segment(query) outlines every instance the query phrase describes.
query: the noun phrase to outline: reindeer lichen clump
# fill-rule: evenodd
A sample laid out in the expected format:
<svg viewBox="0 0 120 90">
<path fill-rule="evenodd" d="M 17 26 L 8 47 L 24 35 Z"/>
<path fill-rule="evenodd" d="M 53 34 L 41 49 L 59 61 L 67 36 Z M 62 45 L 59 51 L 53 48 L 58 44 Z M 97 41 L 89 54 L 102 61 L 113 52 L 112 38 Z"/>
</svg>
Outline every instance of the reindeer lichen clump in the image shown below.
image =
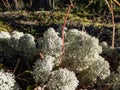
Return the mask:
<svg viewBox="0 0 120 90">
<path fill-rule="evenodd" d="M 46 55 L 44 59 L 43 60 L 39 59 L 35 62 L 33 67 L 34 71 L 33 70 L 34 76 L 34 78 L 36 83 L 40 83 L 45 84 L 43 83 L 47 82 L 48 79 L 52 71 L 53 67 L 53 61 L 56 59 L 54 57 Z"/>
<path fill-rule="evenodd" d="M 11 37 L 9 33 L 4 31 L 1 31 L 0 34 L 0 41 L 4 42 L 8 42 Z"/>
<path fill-rule="evenodd" d="M 43 35 L 43 37 L 41 37 L 36 40 L 37 42 L 34 41 L 34 36 L 33 36 L 29 34 L 25 34 L 15 31 L 10 34 L 6 32 L 1 32 L 0 35 L 0 42 L 2 42 L 3 42 L 9 46 L 8 49 L 11 48 L 15 49 L 18 52 L 22 55 L 29 58 L 30 59 L 34 56 L 40 54 L 44 55 L 43 56 L 42 58 L 37 57 L 37 59 L 34 64 L 33 69 L 33 76 L 36 83 L 43 86 L 45 85 L 48 88 L 54 90 L 52 89 L 59 90 L 75 90 L 78 85 L 78 79 L 81 85 L 82 84 L 83 84 L 90 81 L 97 81 L 98 78 L 103 79 L 104 79 L 110 75 L 109 64 L 108 62 L 104 60 L 104 58 L 100 56 L 101 51 L 102 53 L 102 48 L 99 44 L 99 40 L 96 38 L 89 35 L 85 32 L 81 32 L 76 29 L 69 30 L 65 32 L 65 41 L 64 43 L 65 47 L 63 55 L 62 53 L 62 38 L 58 36 L 58 34 L 53 28 L 49 28 Z M 62 54 L 63 56 L 63 60 L 61 64 L 60 62 L 60 58 Z M 0 43 L 0 49 L 1 51 L 3 47 L 2 43 Z M 6 50 L 10 53 L 11 50 Z M 38 45 L 38 47 L 35 46 Z"/>
<path fill-rule="evenodd" d="M 0 34 L 0 52 L 4 51 L 6 49 L 3 48 L 3 44 L 1 43 L 5 42 L 3 43 L 8 43 L 11 36 L 10 35 L 8 32 L 1 31 Z"/>
<path fill-rule="evenodd" d="M 117 72 L 112 72 L 110 76 L 103 81 L 98 84 L 101 86 L 105 84 L 105 83 L 109 83 L 107 84 L 114 90 L 119 90 L 120 88 L 120 65 L 117 69 Z"/>
<path fill-rule="evenodd" d="M 92 81 L 97 79 L 98 77 L 102 79 L 104 79 L 110 75 L 109 64 L 108 62 L 103 59 L 105 58 L 103 58 L 99 55 L 102 51 L 102 49 L 100 45 L 99 47 L 99 42 L 97 38 L 93 37 L 92 37 L 85 32 L 78 31 L 77 29 L 73 29 L 66 32 L 65 41 L 65 52 L 64 56 L 63 65 L 70 70 L 74 71 L 75 72 L 80 74 L 80 76 L 79 80 L 82 82 L 83 82 L 89 79 L 90 80 Z"/>
<path fill-rule="evenodd" d="M 62 46 L 62 42 L 60 41 L 62 41 L 60 37 L 59 37 L 57 32 L 54 32 L 56 31 L 52 28 L 49 28 L 44 34 L 43 38 L 39 38 L 38 41 L 38 46 L 40 50 L 40 52 L 41 50 L 44 55 L 49 55 L 55 57 L 54 63 L 58 66 L 60 63 L 59 59 L 60 59 L 61 52 Z"/>
<path fill-rule="evenodd" d="M 99 54 L 102 52 L 102 48 L 103 47 L 99 46 L 99 42 L 97 38 L 93 37 L 92 37 L 85 32 L 78 31 L 77 29 L 72 29 L 74 30 L 70 30 L 66 31 L 65 38 L 65 51 L 62 65 L 66 68 L 71 71 L 73 71 L 78 74 L 79 74 L 78 78 L 81 83 L 83 83 L 87 80 L 86 79 L 91 81 L 95 80 L 96 82 L 97 78 L 104 79 L 110 75 L 109 64 L 108 62 L 103 59 Z M 57 60 L 57 64 L 60 65 L 59 60 L 61 53 L 62 46 L 61 42 L 62 42 L 60 37 L 58 35 L 53 28 L 49 28 L 44 34 L 44 37 L 39 39 L 38 40 L 38 45 L 42 52 L 45 56 L 44 60 L 38 61 L 45 65 L 44 63 L 45 62 L 48 60 L 52 60 L 49 58 L 46 58 L 46 54 L 47 55 L 54 57 L 53 61 L 52 59 L 53 62 L 51 62 L 52 64 L 49 63 L 49 65 L 46 63 L 47 66 L 52 65 L 53 65 L 54 69 L 56 66 L 56 62 Z M 48 73 L 48 75 L 52 75 L 52 74 L 54 71 L 55 70 L 50 70 Z M 41 68 L 37 69 L 33 71 L 35 72 L 38 71 L 38 72 L 42 70 Z M 38 64 L 36 67 L 36 62 L 34 67 L 38 68 Z M 38 78 L 36 77 L 37 80 L 41 79 L 40 77 Z M 51 84 L 52 85 L 52 82 L 51 80 Z M 52 76 L 48 77 L 51 78 L 51 77 Z M 41 73 L 40 75 L 42 76 Z M 41 65 L 39 66 L 41 67 Z M 53 87 L 51 86 L 51 88 Z M 49 83 L 49 80 L 48 81 Z"/>
<path fill-rule="evenodd" d="M 23 55 L 28 57 L 36 55 L 37 53 L 36 42 L 35 44 L 34 37 L 32 35 L 28 34 L 24 34 L 21 32 L 15 31 L 10 34 L 7 32 L 2 32 L 4 31 L 0 32 L 0 44 L 1 48 L 5 48 L 3 47 L 6 46 L 8 50 L 7 49 L 8 53 L 11 53 L 12 52 L 11 49 L 17 53 L 17 52 L 22 54 Z"/>
<path fill-rule="evenodd" d="M 0 90 L 19 90 L 19 87 L 16 82 L 15 79 L 14 75 L 12 73 L 6 72 L 2 69 L 1 71 L 0 69 Z"/>
<path fill-rule="evenodd" d="M 48 86 L 50 89 L 51 90 L 75 90 L 78 85 L 79 81 L 77 79 L 74 72 L 72 71 L 67 70 L 66 68 L 64 69 L 59 68 L 61 69 L 53 71 L 48 82 Z"/>
</svg>

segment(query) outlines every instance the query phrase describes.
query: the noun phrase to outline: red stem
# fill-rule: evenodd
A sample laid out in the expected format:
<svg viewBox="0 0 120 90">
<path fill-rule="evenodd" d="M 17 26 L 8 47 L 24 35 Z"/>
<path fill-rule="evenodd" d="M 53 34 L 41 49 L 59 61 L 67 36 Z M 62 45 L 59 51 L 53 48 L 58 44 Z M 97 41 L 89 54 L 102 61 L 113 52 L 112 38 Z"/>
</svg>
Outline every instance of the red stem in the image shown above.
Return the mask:
<svg viewBox="0 0 120 90">
<path fill-rule="evenodd" d="M 68 17 L 69 14 L 71 9 L 71 5 L 69 5 L 68 8 L 64 21 L 64 23 L 62 27 L 62 52 L 60 60 L 60 64 L 62 64 L 62 62 L 64 51 L 64 28 L 65 28 Z"/>
</svg>

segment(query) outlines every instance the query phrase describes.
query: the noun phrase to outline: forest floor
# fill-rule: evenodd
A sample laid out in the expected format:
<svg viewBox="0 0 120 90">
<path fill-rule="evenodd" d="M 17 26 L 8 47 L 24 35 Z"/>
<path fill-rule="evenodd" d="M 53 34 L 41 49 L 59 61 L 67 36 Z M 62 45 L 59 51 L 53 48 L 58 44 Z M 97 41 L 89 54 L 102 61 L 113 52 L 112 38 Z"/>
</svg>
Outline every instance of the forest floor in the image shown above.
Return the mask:
<svg viewBox="0 0 120 90">
<path fill-rule="evenodd" d="M 35 36 L 35 37 L 39 36 L 38 37 L 42 36 L 42 33 L 50 27 L 52 27 L 57 30 L 57 28 L 63 24 L 66 13 L 66 11 L 43 11 L 29 11 L 21 10 L 19 11 L 10 11 L 0 12 L 0 31 L 7 31 L 12 32 L 10 31 L 16 30 L 27 33 L 29 33 Z M 111 46 L 112 38 L 112 26 L 111 15 L 99 15 L 95 14 L 79 13 L 74 13 L 72 10 L 70 14 L 69 14 L 66 26 L 68 29 L 75 28 L 79 30 L 82 30 L 87 32 L 91 35 L 96 37 L 101 41 L 99 42 L 105 41 L 107 42 L 109 46 Z M 116 14 L 115 17 L 116 32 L 115 37 L 115 47 L 120 47 L 120 16 Z M 103 56 L 108 59 L 111 64 L 112 69 L 116 69 L 117 68 L 119 61 L 120 63 L 119 56 L 118 58 L 114 58 L 112 54 L 112 56 Z M 117 56 L 118 56 L 118 53 L 119 52 L 115 53 L 113 54 Z"/>
<path fill-rule="evenodd" d="M 8 11 L 0 12 L 0 19 L 2 22 L 0 23 L 2 27 L 10 28 L 6 30 L 12 31 L 10 30 L 16 30 L 21 31 L 27 33 L 29 33 L 35 36 L 41 36 L 43 32 L 49 28 L 49 27 L 53 27 L 56 31 L 63 23 L 65 18 L 66 12 L 68 10 L 64 10 L 46 11 L 43 10 L 39 11 L 32 11 L 21 10 L 17 11 Z M 75 29 L 86 31 L 93 36 L 94 36 L 98 37 L 100 41 L 107 41 L 111 46 L 112 31 L 112 27 L 111 14 L 106 15 L 96 14 L 91 14 L 78 12 L 70 11 L 72 12 L 68 15 L 68 19 L 66 25 L 66 26 L 68 29 L 73 28 L 77 28 Z M 115 14 L 115 22 L 116 32 L 116 36 L 115 38 L 119 39 L 120 27 L 120 16 L 117 14 Z M 1 28 L 0 30 L 5 30 Z M 5 23 L 5 25 L 1 24 L 4 23 Z M 118 46 L 117 44 L 116 46 Z M 100 38 L 101 37 L 103 38 Z M 104 38 L 105 37 L 107 38 Z"/>
</svg>

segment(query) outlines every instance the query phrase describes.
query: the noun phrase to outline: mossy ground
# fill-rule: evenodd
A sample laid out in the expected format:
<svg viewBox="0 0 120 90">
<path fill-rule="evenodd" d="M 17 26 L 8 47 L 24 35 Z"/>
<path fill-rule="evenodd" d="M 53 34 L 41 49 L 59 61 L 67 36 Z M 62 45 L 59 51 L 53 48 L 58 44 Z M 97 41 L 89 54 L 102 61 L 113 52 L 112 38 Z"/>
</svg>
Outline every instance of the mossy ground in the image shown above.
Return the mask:
<svg viewBox="0 0 120 90">
<path fill-rule="evenodd" d="M 37 11 L 24 11 L 26 10 L 12 11 L 0 12 L 1 13 L 5 13 L 2 15 L 0 15 L 0 31 L 12 31 L 16 30 L 25 32 L 26 33 L 31 33 L 32 35 L 36 35 L 36 33 L 40 34 L 41 34 L 40 32 L 38 33 L 38 30 L 44 30 L 39 28 L 42 27 L 50 27 L 55 25 L 59 25 L 64 23 L 65 16 L 67 11 L 67 7 L 66 9 L 61 9 L 63 10 L 58 9 L 53 11 L 43 11 L 45 10 Z M 95 28 L 99 30 L 100 34 L 98 34 L 98 36 L 100 35 L 103 27 L 107 27 L 108 30 L 108 27 L 111 31 L 112 29 L 112 24 L 111 19 L 107 20 L 105 16 L 98 14 L 99 15 L 93 14 L 91 14 L 86 12 L 82 12 L 71 10 L 71 12 L 68 17 L 67 25 L 68 27 L 73 26 L 70 28 L 76 27 L 74 28 L 78 28 L 79 26 L 86 29 L 86 27 L 88 28 L 92 25 L 93 27 L 91 28 Z M 27 71 L 27 75 L 26 72 L 21 72 L 24 73 L 21 76 L 24 80 L 25 78 L 28 82 L 25 86 L 28 86 L 23 88 L 27 88 L 27 90 L 31 90 L 38 85 L 31 85 L 34 83 L 28 81 L 32 80 L 31 76 Z M 116 28 L 119 32 L 120 29 L 120 25 L 119 22 L 120 21 L 116 22 Z M 111 43 L 111 35 L 110 38 L 104 40 Z M 23 82 L 19 83 L 24 86 L 25 85 L 23 84 L 27 82 Z M 2 63 L 1 65 L 0 63 L 0 68 L 3 67 Z M 115 18 L 119 18 L 120 17 L 116 15 Z M 115 59 L 113 58 L 109 57 L 107 58 L 111 59 Z M 26 78 L 26 76 L 30 76 L 30 78 Z M 23 80 L 21 78 L 18 82 Z M 99 39 L 102 38 L 102 34 Z M 119 39 L 119 34 L 116 38 L 118 37 Z M 100 40 L 103 41 L 103 40 L 104 39 Z M 26 79 L 30 79 L 30 80 L 28 80 Z M 109 15 L 111 18 L 110 14 Z M 45 30 L 47 30 L 46 28 Z"/>
<path fill-rule="evenodd" d="M 8 25 L 10 24 L 0 21 L 0 31 L 8 31 L 8 32 L 12 31 L 12 28 Z"/>
</svg>

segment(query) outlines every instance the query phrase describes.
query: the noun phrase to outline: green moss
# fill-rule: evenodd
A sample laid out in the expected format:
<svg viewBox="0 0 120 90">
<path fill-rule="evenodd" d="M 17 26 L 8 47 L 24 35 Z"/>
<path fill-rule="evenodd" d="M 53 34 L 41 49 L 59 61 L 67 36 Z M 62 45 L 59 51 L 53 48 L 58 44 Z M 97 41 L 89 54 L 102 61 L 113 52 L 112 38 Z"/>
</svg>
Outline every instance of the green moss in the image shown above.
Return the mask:
<svg viewBox="0 0 120 90">
<path fill-rule="evenodd" d="M 1 21 L 0 22 L 0 31 L 12 31 L 11 27 L 7 24 Z"/>
<path fill-rule="evenodd" d="M 0 63 L 0 68 L 1 70 L 4 66 L 4 65 Z"/>
</svg>

